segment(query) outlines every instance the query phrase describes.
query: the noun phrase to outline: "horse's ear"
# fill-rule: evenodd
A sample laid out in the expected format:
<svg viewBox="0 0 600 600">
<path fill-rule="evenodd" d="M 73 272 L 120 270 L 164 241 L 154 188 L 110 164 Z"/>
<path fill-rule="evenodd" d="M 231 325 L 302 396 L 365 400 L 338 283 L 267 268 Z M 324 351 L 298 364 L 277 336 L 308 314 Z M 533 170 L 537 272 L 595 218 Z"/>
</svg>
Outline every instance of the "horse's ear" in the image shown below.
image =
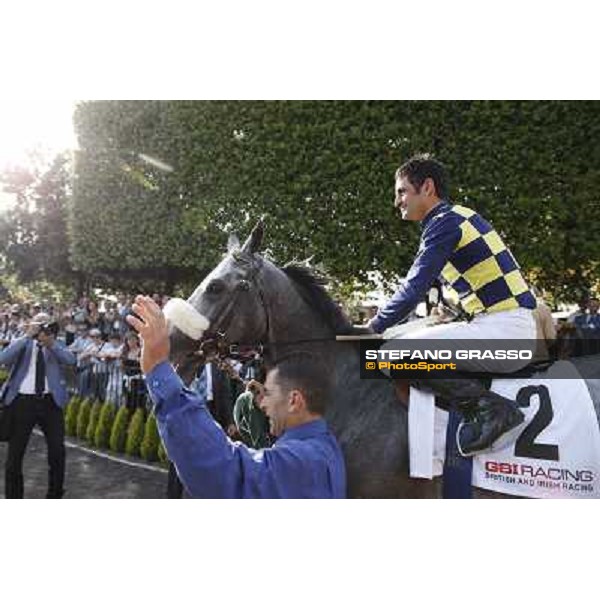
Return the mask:
<svg viewBox="0 0 600 600">
<path fill-rule="evenodd" d="M 227 249 L 228 253 L 239 248 L 240 246 L 240 242 L 238 238 L 235 234 L 230 234 L 228 240 Z"/>
<path fill-rule="evenodd" d="M 242 253 L 243 252 L 252 254 L 259 251 L 261 245 L 264 232 L 263 219 L 261 218 L 257 223 L 251 232 L 248 238 L 244 243 L 241 249 Z"/>
</svg>

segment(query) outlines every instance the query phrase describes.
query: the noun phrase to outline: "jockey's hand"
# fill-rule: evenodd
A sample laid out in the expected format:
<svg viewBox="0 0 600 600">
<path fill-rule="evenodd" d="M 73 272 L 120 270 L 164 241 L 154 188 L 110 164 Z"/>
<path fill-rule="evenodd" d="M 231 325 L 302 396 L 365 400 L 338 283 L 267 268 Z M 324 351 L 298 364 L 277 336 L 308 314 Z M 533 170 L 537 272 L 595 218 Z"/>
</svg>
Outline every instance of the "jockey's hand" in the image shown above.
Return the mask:
<svg viewBox="0 0 600 600">
<path fill-rule="evenodd" d="M 438 322 L 442 323 L 449 322 L 455 320 L 455 315 L 443 305 L 438 305 L 431 308 L 430 316 L 434 316 L 437 317 Z"/>
<path fill-rule="evenodd" d="M 137 295 L 132 308 L 135 314 L 127 315 L 126 320 L 137 332 L 141 340 L 141 350 L 140 365 L 143 373 L 147 374 L 157 365 L 169 359 L 170 344 L 166 320 L 161 309 L 150 297 Z"/>
</svg>

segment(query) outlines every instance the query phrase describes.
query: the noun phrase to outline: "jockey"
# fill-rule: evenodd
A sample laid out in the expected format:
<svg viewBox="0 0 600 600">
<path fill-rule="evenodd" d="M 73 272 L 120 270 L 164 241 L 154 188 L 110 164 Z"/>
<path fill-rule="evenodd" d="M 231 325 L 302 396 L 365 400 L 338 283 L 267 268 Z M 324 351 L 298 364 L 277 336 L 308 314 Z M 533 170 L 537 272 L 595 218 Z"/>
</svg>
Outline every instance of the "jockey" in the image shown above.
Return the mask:
<svg viewBox="0 0 600 600">
<path fill-rule="evenodd" d="M 536 328 L 533 311 L 536 307 L 536 298 L 530 290 L 515 259 L 498 234 L 486 220 L 473 210 L 449 202 L 444 166 L 427 155 L 416 155 L 396 171 L 395 192 L 395 205 L 404 220 L 421 222 L 422 232 L 419 250 L 404 281 L 389 301 L 367 324 L 377 334 L 404 320 L 423 298 L 436 281 L 441 282 L 458 302 L 468 320 L 430 327 L 406 338 L 458 340 L 473 339 L 536 340 Z M 487 449 L 502 436 L 523 422 L 524 416 L 515 403 L 487 389 L 484 383 L 477 380 L 449 380 L 429 379 L 413 382 L 449 399 L 460 400 L 459 407 L 465 417 L 458 430 L 457 439 L 459 450 L 465 457 Z M 458 366 L 460 370 L 495 371 L 498 365 L 461 361 Z M 502 368 L 506 373 L 527 365 L 511 361 L 512 366 Z"/>
</svg>

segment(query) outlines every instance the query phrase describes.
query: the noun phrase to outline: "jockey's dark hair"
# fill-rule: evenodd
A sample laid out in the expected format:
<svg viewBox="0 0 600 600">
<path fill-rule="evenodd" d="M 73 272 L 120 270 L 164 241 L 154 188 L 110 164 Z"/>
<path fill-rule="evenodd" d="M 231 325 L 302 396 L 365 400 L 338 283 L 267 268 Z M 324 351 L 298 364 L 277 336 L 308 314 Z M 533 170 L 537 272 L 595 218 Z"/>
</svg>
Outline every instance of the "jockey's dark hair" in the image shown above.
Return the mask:
<svg viewBox="0 0 600 600">
<path fill-rule="evenodd" d="M 430 154 L 417 154 L 411 158 L 397 169 L 395 177 L 406 177 L 413 186 L 418 194 L 423 184 L 427 178 L 431 178 L 435 186 L 436 192 L 438 197 L 444 199 L 448 199 L 449 193 L 446 170 L 442 163 L 433 158 Z"/>
<path fill-rule="evenodd" d="M 268 365 L 268 370 L 277 369 L 277 379 L 285 395 L 296 389 L 302 393 L 306 401 L 307 408 L 312 414 L 324 415 L 330 391 L 330 374 L 323 360 L 307 352 L 293 352 L 282 356 Z"/>
</svg>

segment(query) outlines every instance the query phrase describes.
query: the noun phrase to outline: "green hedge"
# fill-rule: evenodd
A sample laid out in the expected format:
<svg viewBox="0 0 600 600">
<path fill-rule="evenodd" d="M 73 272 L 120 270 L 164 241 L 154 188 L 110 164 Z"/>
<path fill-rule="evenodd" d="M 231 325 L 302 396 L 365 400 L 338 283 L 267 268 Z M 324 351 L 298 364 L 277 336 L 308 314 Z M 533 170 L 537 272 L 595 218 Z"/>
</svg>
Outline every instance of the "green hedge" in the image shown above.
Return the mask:
<svg viewBox="0 0 600 600">
<path fill-rule="evenodd" d="M 147 461 L 154 462 L 158 460 L 158 451 L 160 440 L 160 438 L 157 426 L 156 417 L 152 411 L 147 418 L 144 430 L 144 436 L 141 444 L 140 451 L 141 457 Z"/>
<path fill-rule="evenodd" d="M 65 429 L 66 435 L 71 436 L 76 436 L 77 432 L 77 422 L 78 416 L 82 403 L 82 398 L 78 396 L 74 396 L 70 401 L 67 406 L 65 416 Z"/>
<path fill-rule="evenodd" d="M 122 453 L 125 451 L 127 437 L 128 427 L 130 420 L 130 412 L 125 406 L 121 406 L 117 412 L 113 424 L 110 436 L 109 447 L 113 452 Z"/>
<path fill-rule="evenodd" d="M 134 270 L 163 282 L 169 279 L 196 287 L 199 271 L 212 269 L 226 240 L 226 227 L 235 222 L 242 238 L 260 214 L 267 214 L 267 243 L 279 264 L 310 255 L 335 278 L 349 286 L 356 282 L 371 290 L 370 273 L 377 270 L 389 285 L 410 266 L 418 244 L 419 228 L 395 220 L 392 207 L 395 169 L 416 152 L 432 152 L 448 167 L 451 199 L 481 212 L 503 236 L 521 265 L 540 286 L 562 297 L 576 299 L 600 279 L 600 220 L 589 219 L 590 207 L 596 206 L 600 181 L 600 162 L 589 142 L 600 135 L 600 103 L 596 101 L 335 101 L 118 101 L 79 102 L 73 117 L 79 144 L 69 211 L 71 265 L 87 274 L 109 270 L 120 280 Z M 174 172 L 161 172 L 133 154 L 132 147 L 173 162 Z M 245 227 L 238 222 L 241 211 L 250 217 Z"/>
<path fill-rule="evenodd" d="M 126 444 L 125 449 L 126 454 L 133 456 L 140 456 L 140 448 L 144 437 L 145 421 L 145 410 L 142 408 L 138 408 L 135 412 L 128 427 Z"/>
<path fill-rule="evenodd" d="M 109 445 L 112 428 L 115 418 L 116 411 L 114 403 L 104 402 L 100 411 L 99 418 L 94 435 L 94 443 L 97 448 L 103 449 L 107 449 Z"/>
<path fill-rule="evenodd" d="M 102 404 L 98 401 L 93 401 L 88 426 L 86 430 L 85 439 L 89 444 L 94 445 L 95 441 L 95 436 L 96 428 L 98 424 L 100 416 L 100 412 L 102 408 Z"/>
<path fill-rule="evenodd" d="M 83 439 L 85 438 L 90 418 L 90 415 L 92 406 L 92 402 L 89 398 L 85 398 L 81 404 L 77 417 L 76 434 L 78 438 Z"/>
</svg>

